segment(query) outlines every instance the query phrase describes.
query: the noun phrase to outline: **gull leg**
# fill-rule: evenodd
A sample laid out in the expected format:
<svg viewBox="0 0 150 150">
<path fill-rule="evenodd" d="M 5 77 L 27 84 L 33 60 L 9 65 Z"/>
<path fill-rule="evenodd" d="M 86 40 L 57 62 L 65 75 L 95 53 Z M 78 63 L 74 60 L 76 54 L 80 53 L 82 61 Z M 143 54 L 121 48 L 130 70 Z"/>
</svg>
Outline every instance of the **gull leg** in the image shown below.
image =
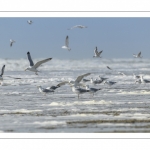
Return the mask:
<svg viewBox="0 0 150 150">
<path fill-rule="evenodd" d="M 78 95 L 78 100 L 79 98 L 79 93 Z"/>
</svg>

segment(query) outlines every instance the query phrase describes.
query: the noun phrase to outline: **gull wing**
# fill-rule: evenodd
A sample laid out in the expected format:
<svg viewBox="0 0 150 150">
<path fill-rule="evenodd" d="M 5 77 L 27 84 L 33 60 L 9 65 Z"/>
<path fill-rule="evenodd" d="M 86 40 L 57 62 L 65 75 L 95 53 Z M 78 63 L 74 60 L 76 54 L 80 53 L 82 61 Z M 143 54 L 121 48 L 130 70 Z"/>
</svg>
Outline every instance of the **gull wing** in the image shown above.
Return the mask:
<svg viewBox="0 0 150 150">
<path fill-rule="evenodd" d="M 99 55 L 97 48 L 96 46 L 96 49 L 94 51 L 95 55 Z"/>
<path fill-rule="evenodd" d="M 4 64 L 1 71 L 1 75 L 0 76 L 3 76 L 5 67 L 5 66 Z"/>
<path fill-rule="evenodd" d="M 67 48 L 69 45 L 69 38 L 70 37 L 66 36 L 65 45 Z"/>
<path fill-rule="evenodd" d="M 83 79 L 83 77 L 90 75 L 92 73 L 88 73 L 84 74 L 80 76 L 79 75 L 75 81 L 76 82 L 80 83 L 79 82 Z"/>
<path fill-rule="evenodd" d="M 34 66 L 34 64 L 31 57 L 30 52 L 27 52 L 27 56 L 30 64 L 30 66 Z"/>
<path fill-rule="evenodd" d="M 103 51 L 103 50 L 99 52 L 98 53 L 99 56 Z"/>
<path fill-rule="evenodd" d="M 64 81 L 56 85 L 60 87 L 61 86 L 66 84 L 67 82 L 68 84 L 68 81 Z"/>
<path fill-rule="evenodd" d="M 34 65 L 34 68 L 38 68 L 41 64 L 45 63 L 51 60 L 53 58 L 47 58 L 49 59 L 45 59 L 38 62 Z"/>
<path fill-rule="evenodd" d="M 12 46 L 13 42 L 10 42 L 10 46 Z"/>
<path fill-rule="evenodd" d="M 141 53 L 140 51 L 138 54 L 138 57 L 140 57 Z"/>
</svg>

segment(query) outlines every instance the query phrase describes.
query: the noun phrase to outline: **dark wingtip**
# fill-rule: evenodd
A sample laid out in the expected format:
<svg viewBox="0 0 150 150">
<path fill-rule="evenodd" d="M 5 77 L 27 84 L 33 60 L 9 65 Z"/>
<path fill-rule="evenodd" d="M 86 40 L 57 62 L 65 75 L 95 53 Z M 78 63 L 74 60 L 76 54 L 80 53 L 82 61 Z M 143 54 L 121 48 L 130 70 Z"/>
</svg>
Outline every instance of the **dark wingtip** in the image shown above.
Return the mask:
<svg viewBox="0 0 150 150">
<path fill-rule="evenodd" d="M 30 52 L 27 52 L 27 54 L 30 54 Z"/>
</svg>

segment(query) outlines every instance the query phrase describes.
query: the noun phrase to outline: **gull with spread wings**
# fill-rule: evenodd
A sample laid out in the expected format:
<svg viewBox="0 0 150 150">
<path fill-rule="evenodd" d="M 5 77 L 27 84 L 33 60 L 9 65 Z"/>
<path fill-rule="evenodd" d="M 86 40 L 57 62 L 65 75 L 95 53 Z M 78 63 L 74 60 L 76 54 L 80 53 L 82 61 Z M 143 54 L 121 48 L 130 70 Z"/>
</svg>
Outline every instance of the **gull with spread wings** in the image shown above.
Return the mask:
<svg viewBox="0 0 150 150">
<path fill-rule="evenodd" d="M 135 54 L 133 54 L 133 57 L 136 58 L 142 58 L 141 53 L 140 51 L 137 55 Z"/>
<path fill-rule="evenodd" d="M 65 41 L 65 46 L 62 46 L 63 49 L 67 49 L 69 51 L 72 49 L 70 48 L 69 47 L 69 37 L 67 35 Z"/>
<path fill-rule="evenodd" d="M 28 70 L 34 72 L 35 72 L 36 75 L 38 75 L 37 72 L 39 72 L 37 69 L 40 65 L 47 62 L 51 60 L 53 58 L 49 58 L 39 61 L 35 64 L 33 62 L 31 57 L 30 52 L 27 52 L 27 56 L 30 64 L 30 66 L 25 69 L 25 71 Z"/>
<path fill-rule="evenodd" d="M 76 25 L 68 29 L 69 30 L 76 28 L 81 28 L 79 29 L 87 28 L 87 26 L 80 25 Z"/>
<path fill-rule="evenodd" d="M 98 57 L 102 58 L 100 56 L 103 51 L 102 49 L 99 53 L 96 46 L 96 49 L 94 51 L 95 55 L 92 57 Z"/>
</svg>

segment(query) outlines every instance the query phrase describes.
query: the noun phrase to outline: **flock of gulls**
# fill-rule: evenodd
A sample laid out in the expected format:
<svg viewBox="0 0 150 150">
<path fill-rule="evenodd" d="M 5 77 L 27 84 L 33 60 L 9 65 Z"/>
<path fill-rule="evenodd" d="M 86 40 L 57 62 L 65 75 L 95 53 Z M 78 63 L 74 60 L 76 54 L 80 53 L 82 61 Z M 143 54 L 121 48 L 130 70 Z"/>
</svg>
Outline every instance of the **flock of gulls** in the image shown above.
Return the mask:
<svg viewBox="0 0 150 150">
<path fill-rule="evenodd" d="M 54 85 L 50 87 L 44 88 L 41 86 L 37 86 L 37 87 L 41 93 L 42 93 L 45 95 L 48 93 L 54 93 L 56 89 L 61 87 L 62 86 L 67 84 L 71 87 L 72 91 L 78 95 L 78 100 L 80 94 L 89 93 L 93 95 L 98 91 L 102 89 L 98 88 L 90 87 L 86 83 L 90 82 L 91 83 L 94 85 L 98 85 L 102 83 L 106 84 L 109 86 L 111 86 L 117 83 L 118 82 L 110 81 L 109 82 L 108 78 L 100 77 L 99 75 L 99 79 L 94 79 L 96 80 L 92 79 L 94 78 L 88 79 L 83 78 L 91 75 L 91 73 L 87 73 L 77 77 L 76 80 L 73 80 L 63 81 L 56 85 Z M 38 75 L 39 70 L 37 70 L 42 64 L 52 60 L 52 58 L 48 58 L 34 63 L 31 57 L 31 56 L 30 52 L 27 52 L 27 57 L 29 62 L 29 66 L 24 70 L 27 71 L 27 70 L 33 72 L 37 75 Z M 134 75 L 133 73 L 134 80 L 135 78 L 135 83 L 150 83 L 150 81 L 145 79 L 144 80 L 142 75 Z M 69 37 L 67 34 L 65 41 L 65 45 L 60 48 L 65 49 L 71 52 L 71 48 L 69 46 Z M 102 58 L 101 55 L 103 51 L 104 50 L 98 51 L 98 50 L 97 46 L 94 51 L 94 55 L 93 58 Z M 1 83 L 3 82 L 3 78 L 5 66 L 4 64 L 1 70 L 0 79 Z M 84 29 L 82 28 L 87 28 L 87 26 L 77 25 L 67 29 L 70 30 L 77 28 Z M 138 54 L 133 54 L 133 57 L 136 58 L 142 58 L 141 53 L 140 51 Z M 14 46 L 13 45 L 16 41 L 12 39 L 10 39 L 10 47 Z M 28 20 L 27 22 L 30 26 L 33 22 L 32 20 Z M 124 76 L 126 75 L 122 72 L 119 72 L 117 73 L 121 75 Z M 114 70 L 108 66 L 105 67 L 110 70 Z M 15 79 L 22 79 L 20 78 L 15 78 L 10 76 L 6 76 Z"/>
</svg>

